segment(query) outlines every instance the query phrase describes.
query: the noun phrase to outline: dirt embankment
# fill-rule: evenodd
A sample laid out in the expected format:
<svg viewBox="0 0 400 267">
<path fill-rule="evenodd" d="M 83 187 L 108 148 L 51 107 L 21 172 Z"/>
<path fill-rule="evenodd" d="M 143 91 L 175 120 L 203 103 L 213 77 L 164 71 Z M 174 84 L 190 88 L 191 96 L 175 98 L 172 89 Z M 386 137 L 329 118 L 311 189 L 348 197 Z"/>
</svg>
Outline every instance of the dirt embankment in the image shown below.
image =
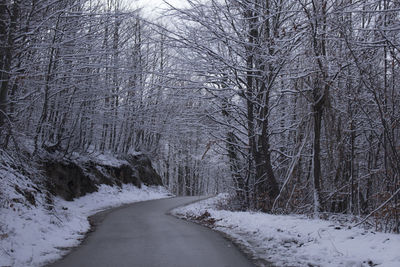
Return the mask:
<svg viewBox="0 0 400 267">
<path fill-rule="evenodd" d="M 151 161 L 146 155 L 141 154 L 137 155 L 127 155 L 122 157 L 118 161 L 96 160 L 96 158 L 81 158 L 72 160 L 66 159 L 48 159 L 42 164 L 47 180 L 47 186 L 50 192 L 63 198 L 69 200 L 97 191 L 98 186 L 102 184 L 113 185 L 132 184 L 140 188 L 142 184 L 149 185 L 162 185 L 161 177 L 157 173 L 152 166 Z"/>
</svg>

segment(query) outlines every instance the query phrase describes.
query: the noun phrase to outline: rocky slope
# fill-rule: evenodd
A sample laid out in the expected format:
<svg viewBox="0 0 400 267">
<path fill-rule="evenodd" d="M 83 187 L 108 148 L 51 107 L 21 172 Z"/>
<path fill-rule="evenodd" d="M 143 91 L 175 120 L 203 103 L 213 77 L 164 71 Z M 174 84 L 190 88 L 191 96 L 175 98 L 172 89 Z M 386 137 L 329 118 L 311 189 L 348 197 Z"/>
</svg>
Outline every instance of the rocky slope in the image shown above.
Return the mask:
<svg viewBox="0 0 400 267">
<path fill-rule="evenodd" d="M 143 184 L 148 185 L 162 185 L 161 177 L 157 173 L 152 166 L 151 160 L 145 154 L 135 153 L 136 154 L 122 155 L 119 159 L 109 156 L 102 155 L 86 157 L 82 156 L 76 156 L 70 159 L 53 157 L 55 158 L 47 157 L 41 162 L 47 178 L 47 186 L 50 192 L 56 195 L 60 196 L 66 200 L 70 200 L 96 191 L 99 185 L 104 184 L 111 185 L 132 184 L 139 188 Z"/>
</svg>

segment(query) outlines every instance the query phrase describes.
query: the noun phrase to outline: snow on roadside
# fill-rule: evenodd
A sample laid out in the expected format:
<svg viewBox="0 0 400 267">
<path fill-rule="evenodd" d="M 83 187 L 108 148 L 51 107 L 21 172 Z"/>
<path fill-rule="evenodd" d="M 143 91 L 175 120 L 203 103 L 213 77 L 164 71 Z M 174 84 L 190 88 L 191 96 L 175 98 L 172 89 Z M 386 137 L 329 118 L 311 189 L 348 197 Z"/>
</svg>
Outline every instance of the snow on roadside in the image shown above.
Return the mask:
<svg viewBox="0 0 400 267">
<path fill-rule="evenodd" d="M 372 232 L 357 227 L 351 228 L 329 221 L 310 219 L 304 216 L 290 215 L 274 215 L 252 212 L 235 212 L 224 210 L 219 210 L 215 207 L 227 198 L 227 194 L 221 194 L 216 197 L 173 210 L 172 213 L 179 217 L 194 220 L 202 219 L 210 226 L 219 231 L 223 232 L 242 245 L 247 247 L 256 260 L 261 259 L 270 262 L 274 265 L 279 266 L 367 266 L 394 267 L 400 266 L 400 235 Z"/>
<path fill-rule="evenodd" d="M 140 189 L 132 185 L 124 185 L 121 187 L 113 187 L 105 185 L 100 185 L 98 192 L 86 195 L 71 202 L 66 201 L 60 198 L 55 198 L 54 203 L 54 209 L 51 211 L 47 210 L 44 203 L 40 203 L 37 207 L 28 206 L 21 203 L 16 203 L 9 207 L 0 207 L 0 266 L 14 266 L 16 267 L 39 266 L 55 260 L 63 256 L 67 252 L 66 248 L 78 245 L 90 227 L 88 220 L 89 216 L 107 208 L 116 207 L 124 204 L 154 199 L 158 199 L 168 197 L 168 192 L 162 187 L 148 187 L 144 186 Z M 44 202 L 44 198 L 40 201 Z"/>
</svg>

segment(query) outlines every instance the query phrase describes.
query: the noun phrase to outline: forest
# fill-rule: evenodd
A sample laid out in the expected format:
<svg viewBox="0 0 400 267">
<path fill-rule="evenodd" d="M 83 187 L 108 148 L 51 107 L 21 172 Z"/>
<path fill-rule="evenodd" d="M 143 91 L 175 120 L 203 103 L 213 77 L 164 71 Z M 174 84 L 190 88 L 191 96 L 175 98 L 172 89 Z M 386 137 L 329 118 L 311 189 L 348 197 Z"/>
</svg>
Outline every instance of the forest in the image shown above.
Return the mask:
<svg viewBox="0 0 400 267">
<path fill-rule="evenodd" d="M 186 0 L 185 8 L 170 6 L 159 19 L 146 19 L 141 9 L 130 7 L 122 0 L 0 0 L 0 155 L 25 161 L 36 158 L 43 151 L 61 151 L 66 158 L 75 153 L 87 154 L 99 152 L 119 155 L 138 150 L 150 156 L 166 187 L 178 195 L 197 195 L 231 191 L 236 195 L 231 204 L 233 209 L 261 211 L 278 214 L 300 213 L 309 214 L 339 213 L 372 218 L 379 230 L 400 233 L 400 81 L 400 2 L 396 0 Z M 34 150 L 27 154 L 24 147 L 28 143 Z"/>
</svg>

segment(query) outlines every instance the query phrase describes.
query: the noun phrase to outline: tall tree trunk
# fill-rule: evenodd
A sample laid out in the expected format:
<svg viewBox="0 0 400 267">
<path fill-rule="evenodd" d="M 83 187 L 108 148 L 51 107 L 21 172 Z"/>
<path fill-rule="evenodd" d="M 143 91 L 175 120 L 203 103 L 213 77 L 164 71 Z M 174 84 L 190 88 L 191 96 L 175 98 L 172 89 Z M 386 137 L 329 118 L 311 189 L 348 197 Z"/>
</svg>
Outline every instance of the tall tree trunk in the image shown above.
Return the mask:
<svg viewBox="0 0 400 267">
<path fill-rule="evenodd" d="M 4 0 L 0 0 L 0 38 L 2 39 L 0 42 L 1 46 L 0 55 L 0 128 L 3 126 L 7 118 L 7 107 L 8 105 L 7 100 L 10 80 L 11 76 L 10 74 L 12 62 L 12 58 L 14 49 L 14 36 L 17 29 L 17 20 L 19 16 L 19 11 L 20 1 L 14 1 L 10 13 L 7 4 L 8 1 Z M 7 25 L 6 21 L 9 21 L 8 25 Z"/>
<path fill-rule="evenodd" d="M 50 83 L 52 78 L 52 74 L 54 66 L 56 49 L 55 45 L 58 34 L 60 18 L 61 14 L 57 20 L 57 22 L 54 29 L 54 34 L 52 40 L 52 44 L 49 57 L 49 61 L 47 67 L 45 80 L 44 91 L 44 97 L 42 110 L 41 115 L 36 128 L 36 133 L 34 138 L 34 142 L 35 152 L 37 151 L 39 138 L 41 135 L 43 131 L 43 126 L 45 123 L 47 119 L 48 115 Z"/>
<path fill-rule="evenodd" d="M 320 189 L 321 171 L 320 153 L 321 149 L 320 146 L 321 132 L 321 128 L 323 109 L 318 105 L 314 105 L 313 110 L 314 129 L 313 150 L 313 185 L 314 193 L 313 191 L 314 199 L 314 212 L 317 213 L 321 210 L 321 187 Z"/>
</svg>

